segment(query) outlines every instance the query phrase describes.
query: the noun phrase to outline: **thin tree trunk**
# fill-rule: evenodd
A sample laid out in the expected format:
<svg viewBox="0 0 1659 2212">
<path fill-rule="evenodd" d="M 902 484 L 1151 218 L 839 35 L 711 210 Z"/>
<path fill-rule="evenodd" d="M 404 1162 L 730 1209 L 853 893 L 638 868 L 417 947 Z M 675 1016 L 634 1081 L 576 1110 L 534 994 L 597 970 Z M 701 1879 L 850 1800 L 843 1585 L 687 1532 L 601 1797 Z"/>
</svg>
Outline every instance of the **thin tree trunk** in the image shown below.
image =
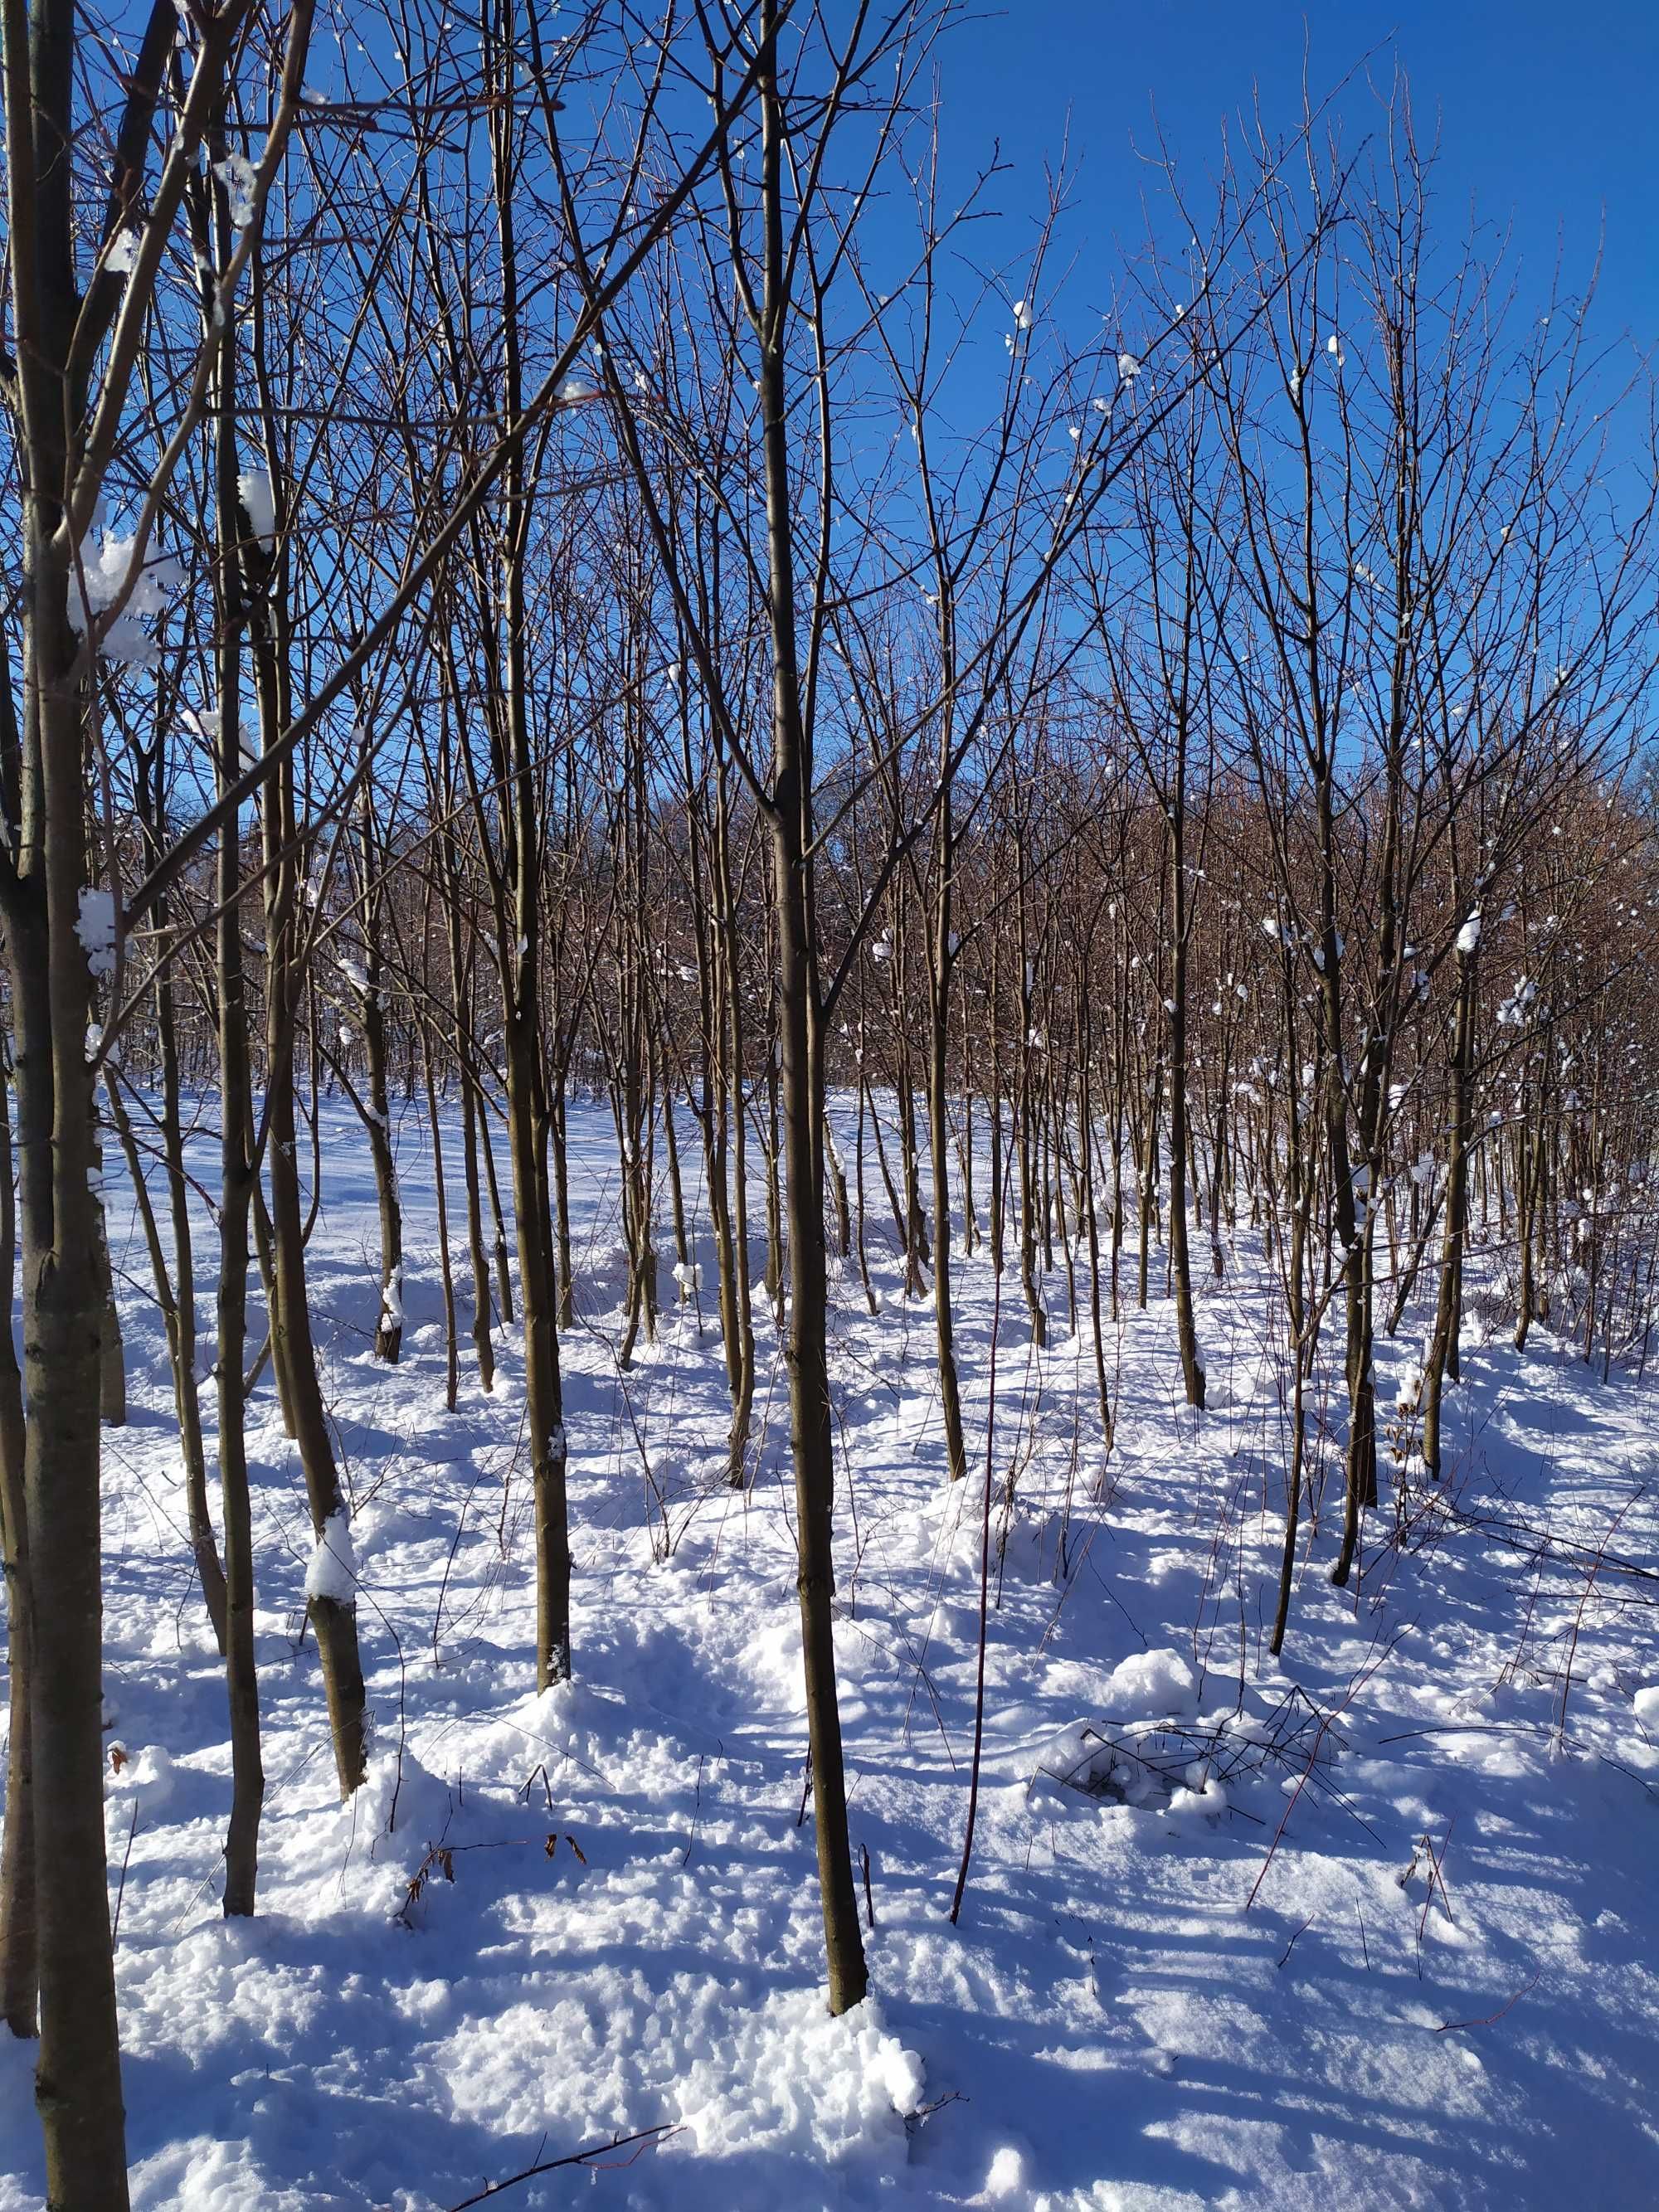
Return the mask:
<svg viewBox="0 0 1659 2212">
<path fill-rule="evenodd" d="M 15 1287 L 17 1231 L 9 1085 L 0 1090 L 0 1559 L 3 1564 L 8 1612 L 9 1717 L 5 1820 L 0 1840 L 0 2020 L 20 2039 L 32 2039 L 38 2032 L 37 1929 L 31 1702 L 33 1680 L 29 1568 L 25 1484 L 26 1435 L 21 1384 L 11 1320 Z"/>
<path fill-rule="evenodd" d="M 787 1345 L 797 1515 L 798 1577 L 817 1846 L 831 2014 L 841 2014 L 863 2000 L 867 1979 L 850 1856 L 833 1635 L 833 1460 L 827 1355 L 827 1276 L 820 1145 L 823 1110 L 821 1027 L 817 1017 L 809 848 L 811 775 L 798 672 L 785 358 L 787 278 L 783 234 L 783 112 L 777 84 L 777 0 L 763 0 L 759 76 L 764 282 L 758 329 L 773 672 L 773 778 L 770 832 L 777 939 L 781 1091 L 791 1299 Z"/>
<path fill-rule="evenodd" d="M 1422 1382 L 1422 1453 L 1428 1473 L 1437 1481 L 1442 1471 L 1441 1417 L 1444 1381 L 1449 1372 L 1455 1376 L 1455 1348 L 1460 1317 L 1462 1254 L 1467 1226 L 1469 1122 L 1477 952 L 1460 948 L 1456 954 L 1459 990 L 1452 1060 L 1448 1171 L 1443 1248 L 1435 1321 Z M 1593 1293 L 1589 1304 L 1593 1317 L 1595 1302 Z"/>
</svg>

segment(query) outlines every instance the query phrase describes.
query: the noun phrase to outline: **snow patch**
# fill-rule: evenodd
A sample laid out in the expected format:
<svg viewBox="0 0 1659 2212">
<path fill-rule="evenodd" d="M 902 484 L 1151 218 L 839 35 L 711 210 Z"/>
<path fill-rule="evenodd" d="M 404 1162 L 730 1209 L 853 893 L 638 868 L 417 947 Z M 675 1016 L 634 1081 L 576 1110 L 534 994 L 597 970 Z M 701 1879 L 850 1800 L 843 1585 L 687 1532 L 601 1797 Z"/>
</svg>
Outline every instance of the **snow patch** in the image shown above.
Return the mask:
<svg viewBox="0 0 1659 2212">
<path fill-rule="evenodd" d="M 231 222 L 236 229 L 245 229 L 252 222 L 254 213 L 254 191 L 257 180 L 257 164 L 245 154 L 233 153 L 213 165 L 213 173 L 227 190 Z"/>
<path fill-rule="evenodd" d="M 158 653 L 155 641 L 141 627 L 144 617 L 158 617 L 166 611 L 170 593 L 182 586 L 185 574 L 178 562 L 163 555 L 137 564 L 136 533 L 122 537 L 105 530 L 95 548 L 90 532 L 82 545 L 79 574 L 70 577 L 69 614 L 71 626 L 80 630 L 83 614 L 97 617 L 114 605 L 131 586 L 131 595 L 100 640 L 98 649 L 107 661 L 142 665 L 153 663 Z"/>
<path fill-rule="evenodd" d="M 305 1590 L 307 1600 L 330 1600 L 347 1605 L 356 1603 L 357 1565 L 347 1510 L 343 1506 L 327 1518 L 316 1542 L 306 1574 Z"/>
<path fill-rule="evenodd" d="M 117 917 L 113 896 L 106 890 L 88 886 L 80 892 L 76 933 L 87 957 L 89 971 L 95 979 L 104 979 L 113 974 L 116 958 Z"/>
<path fill-rule="evenodd" d="M 238 474 L 238 499 L 261 546 L 269 551 L 276 547 L 276 526 L 274 491 L 270 477 L 266 471 L 257 467 Z"/>
</svg>

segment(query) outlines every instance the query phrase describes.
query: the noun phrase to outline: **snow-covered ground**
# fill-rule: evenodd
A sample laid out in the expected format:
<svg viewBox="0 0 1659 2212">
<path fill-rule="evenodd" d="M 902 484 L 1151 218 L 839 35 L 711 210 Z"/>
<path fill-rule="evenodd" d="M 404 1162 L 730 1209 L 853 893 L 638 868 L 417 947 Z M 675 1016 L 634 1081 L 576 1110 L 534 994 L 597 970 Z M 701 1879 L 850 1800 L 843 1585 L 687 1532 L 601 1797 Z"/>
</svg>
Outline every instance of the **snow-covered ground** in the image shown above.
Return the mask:
<svg viewBox="0 0 1659 2212">
<path fill-rule="evenodd" d="M 1394 1548 L 1394 1465 L 1359 1592 L 1328 1587 L 1335 1477 L 1279 1666 L 1266 1654 L 1284 1499 L 1279 1375 L 1257 1247 L 1241 1238 L 1224 1283 L 1199 1285 L 1212 1411 L 1186 1412 L 1167 1304 L 1109 1329 L 1119 1432 L 1103 1457 L 1089 1340 L 1067 1334 L 1062 1277 L 1049 1279 L 1053 1346 L 1033 1352 L 1013 1277 L 1005 1278 L 997 1364 L 984 1790 L 961 1923 L 947 1919 L 968 1812 L 994 1282 L 988 1259 L 957 1260 L 970 1479 L 948 1486 L 933 1398 L 932 1310 L 912 1302 L 871 1218 L 878 1319 L 850 1272 L 835 1312 L 840 1665 L 854 1862 L 868 1853 L 872 1999 L 841 2021 L 826 2015 L 805 1752 L 782 1375 L 763 1301 L 753 1491 L 724 1486 L 725 1376 L 708 1294 L 619 1376 L 615 1152 L 605 1113 L 574 1114 L 584 1324 L 562 1343 L 572 1462 L 577 1684 L 533 1695 L 527 1474 L 518 1459 L 522 1368 L 508 1331 L 493 1399 L 464 1365 L 460 1407 L 446 1415 L 431 1160 L 412 1118 L 401 1135 L 409 1329 L 396 1370 L 374 1363 L 375 1229 L 367 1147 L 348 1110 L 327 1109 L 325 1203 L 310 1256 L 325 1389 L 349 1486 L 376 1750 L 368 1788 L 337 1803 L 313 1644 L 299 1634 L 309 1536 L 295 1457 L 263 1382 L 252 1425 L 266 1795 L 257 1919 L 227 1923 L 217 1905 L 229 1772 L 222 1675 L 190 1575 L 164 1341 L 140 1240 L 112 1213 L 129 1357 L 129 1425 L 107 1435 L 107 1693 L 113 1744 L 108 1814 L 135 2204 L 198 2212 L 446 2208 L 542 2159 L 653 2127 L 674 2132 L 504 2196 L 520 2212 L 578 2201 L 668 2212 L 987 2203 L 1012 2208 L 1542 2208 L 1651 2205 L 1659 2165 L 1659 1698 L 1653 1392 L 1589 1369 L 1539 1330 L 1523 1358 L 1474 1327 L 1447 1419 L 1448 1483 Z M 30 2047 L 0 2038 L 0 2209 L 40 2203 Z M 1452 1526 L 1454 1511 L 1501 1521 L 1502 1537 Z"/>
</svg>

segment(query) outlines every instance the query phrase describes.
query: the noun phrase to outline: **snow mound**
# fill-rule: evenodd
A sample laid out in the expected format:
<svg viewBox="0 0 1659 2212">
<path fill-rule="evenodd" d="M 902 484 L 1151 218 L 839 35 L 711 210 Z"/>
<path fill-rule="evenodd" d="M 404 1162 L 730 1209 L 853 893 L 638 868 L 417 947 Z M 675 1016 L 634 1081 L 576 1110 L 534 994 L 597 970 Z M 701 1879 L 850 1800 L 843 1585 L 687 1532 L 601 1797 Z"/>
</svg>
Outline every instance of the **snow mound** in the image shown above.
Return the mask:
<svg viewBox="0 0 1659 2212">
<path fill-rule="evenodd" d="M 556 1750 L 571 1758 L 595 1759 L 627 1732 L 624 1715 L 615 1699 L 599 1696 L 589 1685 L 579 1680 L 565 1679 L 550 1685 L 515 1710 L 523 1716 L 519 1734 L 539 1748 Z"/>
<path fill-rule="evenodd" d="M 1066 1528 L 1060 1514 L 1053 1512 L 1039 1515 L 1015 1513 L 1000 1533 L 998 1564 L 1004 1574 L 1036 1583 L 1061 1580 L 1062 1548 Z"/>
<path fill-rule="evenodd" d="M 1659 1684 L 1637 1691 L 1633 1701 L 1634 1711 L 1639 1723 L 1659 1734 Z"/>
<path fill-rule="evenodd" d="M 1175 1651 L 1154 1650 L 1121 1663 L 1106 1680 L 1100 1718 L 1081 1717 L 1047 1740 L 1036 1755 L 1027 1793 L 1060 1788 L 1139 1809 L 1167 1809 L 1180 1816 L 1212 1820 L 1229 1809 L 1227 1795 L 1200 1760 L 1181 1765 L 1175 1747 L 1191 1739 L 1189 1731 L 1161 1724 L 1173 1713 L 1191 1713 L 1197 1705 L 1196 1684 L 1190 1667 Z"/>
<path fill-rule="evenodd" d="M 1105 1700 L 1109 1711 L 1127 1716 L 1189 1714 L 1196 1710 L 1198 1698 L 1196 1680 L 1190 1664 L 1176 1652 L 1168 1649 L 1147 1650 L 1122 1662 L 1115 1668 L 1106 1686 Z"/>
<path fill-rule="evenodd" d="M 1031 1789 L 1039 1790 L 1045 1783 L 1139 1808 L 1167 1805 L 1172 1790 L 1168 1779 L 1123 1743 L 1112 1741 L 1091 1721 L 1078 1720 L 1050 1739 L 1039 1753 L 1031 1778 Z"/>
<path fill-rule="evenodd" d="M 1025 2162 L 1018 2148 L 1012 2144 L 1003 2144 L 995 2153 L 991 2161 L 981 2196 L 985 2203 L 1005 2202 L 1028 2189 Z"/>
<path fill-rule="evenodd" d="M 449 1785 L 431 1773 L 406 1744 L 400 1750 L 394 1747 L 369 1757 L 365 1783 L 341 1806 L 338 1817 L 348 1844 L 368 1860 L 384 1859 L 406 1846 L 415 1853 L 443 1839 L 453 1820 L 453 1799 Z"/>
<path fill-rule="evenodd" d="M 204 2135 L 175 2142 L 135 2166 L 131 2178 L 132 2212 L 246 2212 L 256 2204 L 261 2212 L 318 2212 L 319 2197 L 299 2190 L 270 2189 L 253 2145 L 246 2137 L 230 2142 Z"/>
<path fill-rule="evenodd" d="M 818 1990 L 795 1990 L 776 1994 L 737 2024 L 734 2051 L 698 2056 L 679 2087 L 682 2123 L 694 2135 L 701 2158 L 769 2152 L 873 2176 L 897 2173 L 906 2163 L 907 2136 L 904 2122 L 921 2104 L 925 2076 L 922 2059 L 886 2030 L 878 2003 L 871 1998 L 838 2019 L 830 2016 Z"/>
<path fill-rule="evenodd" d="M 743 1659 L 757 1695 L 764 1698 L 769 1707 L 785 1713 L 805 1712 L 805 1704 L 800 1626 L 798 1612 L 793 1607 L 755 1631 L 746 1641 Z"/>
<path fill-rule="evenodd" d="M 110 1746 L 110 1762 L 106 1778 L 106 1807 L 114 1815 L 108 1826 L 124 1837 L 136 1802 L 138 1817 L 148 1822 L 174 1796 L 177 1776 L 172 1755 L 162 1747 L 153 1744 L 145 1747 L 134 1756 L 118 1743 Z"/>
<path fill-rule="evenodd" d="M 1230 1801 L 1225 1788 L 1216 1778 L 1189 1771 L 1187 1786 L 1175 1788 L 1170 1796 L 1169 1811 L 1178 1819 L 1214 1821 L 1228 1812 Z"/>
</svg>

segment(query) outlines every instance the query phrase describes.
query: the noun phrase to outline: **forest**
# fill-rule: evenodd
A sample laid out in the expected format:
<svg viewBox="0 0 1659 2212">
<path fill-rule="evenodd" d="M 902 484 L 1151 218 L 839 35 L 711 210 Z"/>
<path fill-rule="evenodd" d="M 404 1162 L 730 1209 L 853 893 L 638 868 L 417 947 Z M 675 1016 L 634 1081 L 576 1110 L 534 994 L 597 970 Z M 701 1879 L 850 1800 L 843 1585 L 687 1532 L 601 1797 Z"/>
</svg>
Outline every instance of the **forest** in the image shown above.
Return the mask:
<svg viewBox="0 0 1659 2212">
<path fill-rule="evenodd" d="M 0 2211 L 452 2212 L 487 2200 L 703 2209 L 1004 2204 L 1023 2212 L 1648 2203 L 1659 2080 L 1659 1537 L 1650 1374 L 1659 1306 L 1659 422 L 1650 363 L 1598 313 L 1594 264 L 1542 270 L 1441 185 L 1438 140 L 1386 52 L 1288 112 L 1220 116 L 1205 161 L 1139 146 L 1138 237 L 1098 222 L 1087 167 L 1017 167 L 940 90 L 975 24 L 951 0 L 457 0 L 0 3 L 4 118 L 0 810 L 0 1462 L 7 1689 L 0 1890 Z"/>
</svg>

